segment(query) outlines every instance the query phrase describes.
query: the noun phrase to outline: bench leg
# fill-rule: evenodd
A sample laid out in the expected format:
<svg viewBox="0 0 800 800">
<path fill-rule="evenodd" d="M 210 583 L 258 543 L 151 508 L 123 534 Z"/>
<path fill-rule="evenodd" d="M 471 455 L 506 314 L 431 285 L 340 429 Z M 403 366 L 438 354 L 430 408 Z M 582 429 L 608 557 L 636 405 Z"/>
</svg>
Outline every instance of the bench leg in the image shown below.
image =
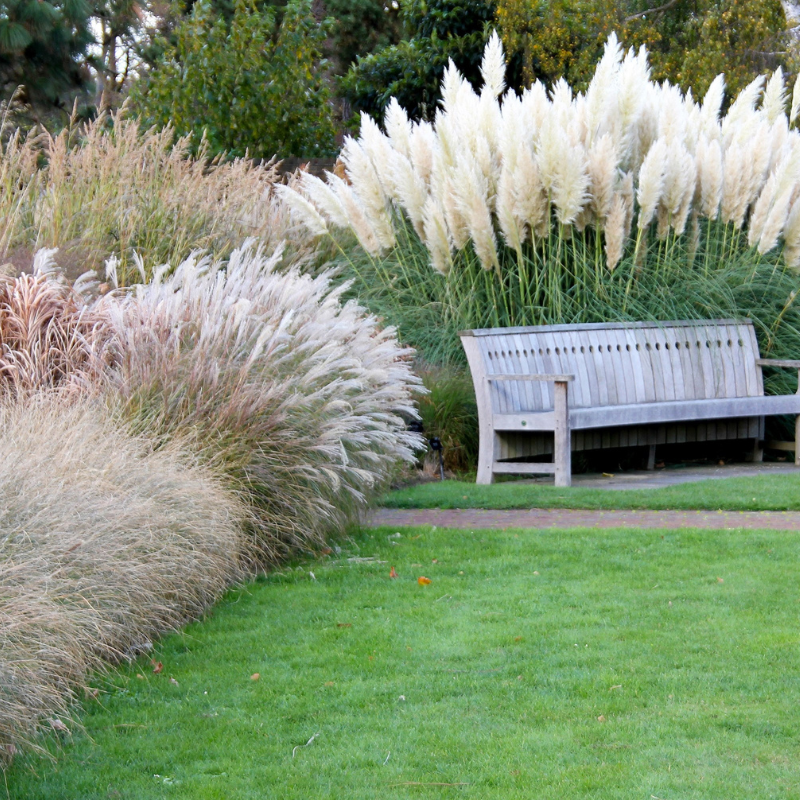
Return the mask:
<svg viewBox="0 0 800 800">
<path fill-rule="evenodd" d="M 800 467 L 800 415 L 797 415 L 795 423 L 795 465 Z"/>
<path fill-rule="evenodd" d="M 567 382 L 556 382 L 555 385 L 554 402 L 555 420 L 554 445 L 555 487 L 569 487 L 571 483 L 571 434 L 569 422 L 568 407 Z"/>
<path fill-rule="evenodd" d="M 655 470 L 656 449 L 656 444 L 652 444 L 648 446 L 647 470 Z"/>
<path fill-rule="evenodd" d="M 493 467 L 495 451 L 495 435 L 490 426 L 481 426 L 480 433 L 478 466 L 476 483 L 482 485 L 488 485 L 493 483 Z"/>
<path fill-rule="evenodd" d="M 763 441 L 759 438 L 755 438 L 752 452 L 751 461 L 755 463 L 759 463 L 763 462 Z"/>
</svg>

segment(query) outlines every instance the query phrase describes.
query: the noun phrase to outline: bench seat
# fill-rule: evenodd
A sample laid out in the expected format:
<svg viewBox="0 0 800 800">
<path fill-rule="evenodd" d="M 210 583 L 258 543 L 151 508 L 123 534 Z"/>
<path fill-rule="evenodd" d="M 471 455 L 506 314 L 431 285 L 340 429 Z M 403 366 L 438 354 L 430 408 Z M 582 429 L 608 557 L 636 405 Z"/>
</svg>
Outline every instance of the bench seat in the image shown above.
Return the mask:
<svg viewBox="0 0 800 800">
<path fill-rule="evenodd" d="M 461 336 L 472 374 L 478 404 L 480 433 L 478 483 L 491 483 L 495 474 L 554 472 L 557 485 L 570 485 L 570 452 L 575 448 L 572 431 L 591 447 L 600 434 L 587 434 L 604 428 L 634 431 L 663 430 L 663 425 L 702 426 L 704 421 L 731 420 L 743 423 L 732 428 L 754 441 L 753 457 L 760 460 L 765 416 L 789 414 L 796 416 L 796 442 L 779 444 L 784 449 L 793 449 L 800 465 L 800 394 L 764 396 L 762 367 L 800 369 L 800 361 L 760 359 L 754 328 L 749 320 L 693 321 L 564 325 L 466 331 Z M 710 424 L 703 430 L 704 439 L 729 438 L 726 427 Z M 520 459 L 552 451 L 553 463 L 523 463 Z M 656 441 L 669 441 L 644 433 L 644 440 L 650 448 L 649 465 L 653 466 Z M 531 448 L 531 441 L 550 434 L 551 448 Z M 637 439 L 632 434 L 618 439 Z"/>
<path fill-rule="evenodd" d="M 740 418 L 789 414 L 800 415 L 800 395 L 788 395 L 702 400 L 688 400 L 654 403 L 605 406 L 598 408 L 569 408 L 569 422 L 571 430 L 581 430 L 608 427 L 728 418 Z M 512 413 L 495 415 L 494 430 L 499 431 L 555 431 L 555 412 Z"/>
</svg>

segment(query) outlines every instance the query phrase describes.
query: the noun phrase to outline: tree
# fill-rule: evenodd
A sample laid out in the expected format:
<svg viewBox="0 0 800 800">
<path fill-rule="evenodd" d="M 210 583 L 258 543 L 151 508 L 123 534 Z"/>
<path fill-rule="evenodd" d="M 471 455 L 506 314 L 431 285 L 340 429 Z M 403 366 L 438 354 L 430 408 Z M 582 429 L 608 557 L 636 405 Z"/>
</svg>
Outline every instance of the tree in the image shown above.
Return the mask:
<svg viewBox="0 0 800 800">
<path fill-rule="evenodd" d="M 733 94 L 763 71 L 789 61 L 786 45 L 787 22 L 779 0 L 597 0 L 497 0 L 497 20 L 505 46 L 510 54 L 518 54 L 522 61 L 523 83 L 527 85 L 537 79 L 551 82 L 563 75 L 574 88 L 583 89 L 591 76 L 609 32 L 616 31 L 622 43 L 631 46 L 648 45 L 653 76 L 658 80 L 667 79 L 701 96 L 717 74 L 724 71 L 729 89 Z"/>
<path fill-rule="evenodd" d="M 480 84 L 480 64 L 494 15 L 494 3 L 486 0 L 403 0 L 401 15 L 408 38 L 396 45 L 387 47 L 357 61 L 342 81 L 342 94 L 352 104 L 353 112 L 364 111 L 379 119 L 393 95 L 413 118 L 429 118 L 433 116 L 440 93 L 441 80 L 448 61 L 452 59 L 464 76 L 476 85 Z"/>
<path fill-rule="evenodd" d="M 192 133 L 197 144 L 205 136 L 213 152 L 268 157 L 275 155 L 321 156 L 335 153 L 333 116 L 323 75 L 321 49 L 326 36 L 325 28 L 314 20 L 308 0 L 291 0 L 278 27 L 273 9 L 260 9 L 245 0 L 237 0 L 230 26 L 223 18 L 214 15 L 208 0 L 196 3 L 191 15 L 176 27 L 176 46 L 165 46 L 165 56 L 132 90 L 133 103 L 146 124 L 173 125 L 179 134 Z"/>
<path fill-rule="evenodd" d="M 87 0 L 1 0 L 0 5 L 0 90 L 4 98 L 8 98 L 20 85 L 24 86 L 22 98 L 30 106 L 35 117 L 46 115 L 55 108 L 68 113 L 73 96 L 89 88 L 91 77 L 85 62 L 86 50 L 93 39 L 89 27 L 92 10 Z"/>
</svg>

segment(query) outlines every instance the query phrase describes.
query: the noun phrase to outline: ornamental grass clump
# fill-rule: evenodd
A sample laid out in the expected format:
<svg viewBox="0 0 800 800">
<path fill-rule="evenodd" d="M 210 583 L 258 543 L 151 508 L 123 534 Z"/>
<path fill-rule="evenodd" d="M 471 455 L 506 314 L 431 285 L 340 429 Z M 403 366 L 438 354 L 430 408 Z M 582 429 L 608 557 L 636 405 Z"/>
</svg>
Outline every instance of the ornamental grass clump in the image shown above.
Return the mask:
<svg viewBox="0 0 800 800">
<path fill-rule="evenodd" d="M 501 272 L 505 261 L 499 252 L 502 245 L 521 256 L 523 247 L 530 247 L 543 267 L 573 266 L 581 260 L 586 240 L 597 249 L 582 268 L 615 270 L 627 249 L 640 256 L 650 235 L 661 244 L 651 266 L 656 270 L 680 236 L 697 237 L 700 223 L 719 219 L 726 235 L 703 255 L 716 261 L 749 246 L 763 256 L 781 243 L 786 264 L 799 269 L 800 265 L 800 134 L 790 128 L 800 109 L 800 82 L 789 107 L 781 68 L 766 82 L 763 75 L 743 90 L 723 116 L 724 78 L 718 75 L 701 103 L 668 83 L 651 82 L 645 49 L 624 53 L 613 33 L 586 93 L 576 93 L 561 79 L 549 91 L 538 81 L 520 95 L 505 88 L 505 61 L 499 37 L 491 35 L 482 64 L 483 88 L 477 93 L 450 63 L 442 84 L 442 104 L 433 122 L 411 122 L 395 100 L 388 105 L 383 130 L 363 114 L 359 139 L 347 138 L 342 153 L 348 182 L 330 174 L 327 184 L 309 175 L 302 176 L 299 189 L 281 188 L 279 192 L 297 216 L 318 234 L 332 226 L 349 227 L 367 252 L 378 255 L 396 244 L 398 214 L 407 219 L 426 246 L 433 267 L 444 274 L 454 266 L 454 255 L 469 244 L 485 269 Z"/>
<path fill-rule="evenodd" d="M 96 385 L 113 359 L 111 344 L 111 329 L 106 315 L 66 282 L 56 269 L 52 259 L 55 251 L 45 250 L 37 253 L 31 274 L 22 274 L 16 280 L 10 277 L 0 278 L 0 393 L 12 396 L 58 387 L 87 388 Z"/>
<path fill-rule="evenodd" d="M 278 191 L 294 216 L 316 235 L 328 234 L 342 242 L 342 259 L 365 303 L 399 326 L 402 336 L 432 360 L 461 359 L 456 332 L 459 328 L 620 320 L 753 315 L 766 352 L 782 351 L 781 336 L 786 330 L 800 343 L 800 321 L 792 309 L 800 261 L 800 133 L 792 127 L 800 108 L 800 83 L 789 102 L 781 69 L 748 85 L 724 112 L 724 76 L 717 77 L 701 102 L 673 85 L 651 81 L 646 50 L 624 52 L 612 34 L 587 91 L 575 93 L 563 79 L 548 89 L 538 81 L 520 95 L 505 89 L 505 65 L 500 39 L 492 35 L 482 62 L 483 87 L 477 92 L 451 63 L 444 75 L 441 106 L 432 121 L 413 122 L 395 100 L 388 105 L 382 128 L 364 115 L 359 138 L 347 138 L 342 153 L 345 179 L 330 174 L 324 182 L 309 175 Z M 339 230 L 355 236 L 361 248 L 347 250 Z"/>
<path fill-rule="evenodd" d="M 406 420 L 416 415 L 413 394 L 420 384 L 410 368 L 411 351 L 398 344 L 393 328 L 384 328 L 356 302 L 340 300 L 347 286 L 332 289 L 330 272 L 311 278 L 296 267 L 280 270 L 281 251 L 270 256 L 250 241 L 220 264 L 209 256 L 192 256 L 171 272 L 162 266 L 149 284 L 136 285 L 129 293 L 108 296 L 99 304 L 111 318 L 120 360 L 113 374 L 114 392 L 135 429 L 161 441 L 183 440 L 208 464 L 227 475 L 232 488 L 250 501 L 251 523 L 266 561 L 273 562 L 298 548 L 318 545 L 352 519 L 384 484 L 397 460 L 411 461 L 421 439 L 406 430 Z"/>
<path fill-rule="evenodd" d="M 252 552 L 242 530 L 243 506 L 212 472 L 174 445 L 154 450 L 149 439 L 132 436 L 100 401 L 46 392 L 0 406 L 0 764 L 22 749 L 41 749 L 41 731 L 66 734 L 73 724 L 69 718 L 71 706 L 98 669 L 148 650 L 152 638 L 202 614 L 230 585 L 246 576 Z M 98 691 L 87 688 L 89 697 Z"/>
<path fill-rule="evenodd" d="M 205 143 L 192 155 L 189 137 L 176 137 L 172 127 L 144 130 L 134 117 L 126 117 L 123 111 L 81 125 L 75 121 L 56 135 L 43 131 L 26 134 L 12 126 L 7 108 L 0 125 L 0 263 L 11 262 L 18 270 L 28 262 L 32 253 L 42 248 L 60 248 L 62 266 L 68 267 L 73 279 L 88 269 L 102 267 L 107 257 L 116 256 L 120 280 L 127 283 L 139 280 L 135 259 L 136 253 L 148 264 L 178 263 L 196 249 L 206 250 L 218 258 L 226 257 L 245 237 L 254 236 L 274 247 L 291 232 L 293 254 L 298 258 L 314 257 L 308 234 L 288 230 L 289 221 L 273 194 L 276 164 L 257 165 L 250 159 L 210 158 Z"/>
</svg>

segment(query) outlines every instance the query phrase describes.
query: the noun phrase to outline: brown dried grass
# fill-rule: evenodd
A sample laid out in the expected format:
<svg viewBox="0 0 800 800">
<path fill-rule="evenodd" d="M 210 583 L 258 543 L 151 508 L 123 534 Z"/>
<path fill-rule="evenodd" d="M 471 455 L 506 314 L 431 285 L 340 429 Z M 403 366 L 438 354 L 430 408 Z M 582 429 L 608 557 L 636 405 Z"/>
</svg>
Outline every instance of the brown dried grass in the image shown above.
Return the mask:
<svg viewBox="0 0 800 800">
<path fill-rule="evenodd" d="M 249 547 L 242 533 L 243 507 L 207 469 L 199 467 L 175 446 L 153 450 L 148 440 L 128 435 L 97 401 L 67 402 L 62 393 L 31 396 L 0 409 L 0 760 L 9 758 L 21 748 L 40 749 L 40 732 L 69 726 L 69 706 L 92 672 L 146 649 L 152 638 L 202 614 L 230 585 L 247 575 Z"/>
<path fill-rule="evenodd" d="M 88 269 L 99 269 L 112 254 L 118 258 L 120 279 L 124 284 L 137 280 L 136 253 L 148 264 L 178 264 L 194 250 L 205 250 L 217 258 L 225 257 L 246 237 L 255 236 L 271 248 L 289 238 L 296 259 L 315 258 L 316 249 L 312 238 L 302 228 L 294 227 L 272 190 L 277 177 L 275 164 L 257 165 L 251 159 L 210 159 L 204 148 L 192 156 L 188 137 L 176 138 L 172 128 L 143 130 L 135 119 L 125 117 L 123 111 L 81 125 L 75 122 L 56 135 L 43 131 L 26 134 L 12 128 L 7 114 L 0 121 L 0 263 L 9 262 L 20 268 L 21 256 L 41 248 L 61 248 L 61 263 L 71 263 L 70 277 L 74 279 Z"/>
</svg>

